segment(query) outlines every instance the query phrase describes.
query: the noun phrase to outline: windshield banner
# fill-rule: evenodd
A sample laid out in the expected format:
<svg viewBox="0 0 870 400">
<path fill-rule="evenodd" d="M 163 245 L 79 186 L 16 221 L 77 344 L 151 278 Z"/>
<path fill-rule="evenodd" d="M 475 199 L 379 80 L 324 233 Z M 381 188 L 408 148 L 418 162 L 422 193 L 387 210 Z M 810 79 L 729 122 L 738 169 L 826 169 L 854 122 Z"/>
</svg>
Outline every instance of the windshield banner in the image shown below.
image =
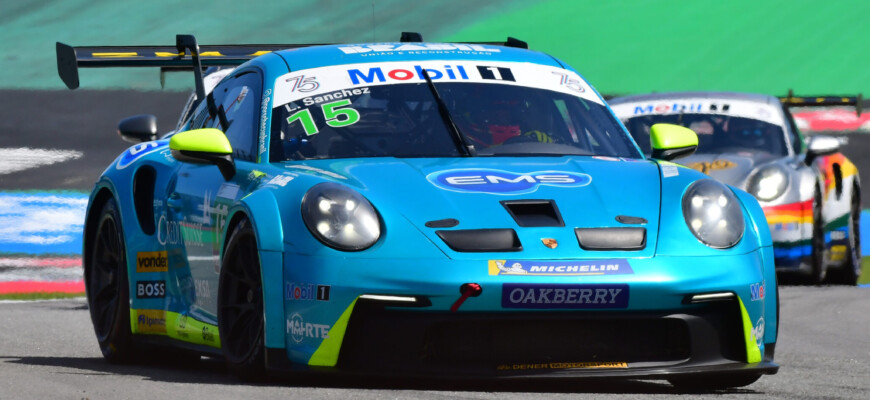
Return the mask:
<svg viewBox="0 0 870 400">
<path fill-rule="evenodd" d="M 710 114 L 748 118 L 762 121 L 776 125 L 783 126 L 784 122 L 779 104 L 767 104 L 758 102 L 727 99 L 689 98 L 676 98 L 674 99 L 660 99 L 652 101 L 615 104 L 611 106 L 614 112 L 620 119 L 624 119 L 648 115 L 691 114 Z"/>
<path fill-rule="evenodd" d="M 386 62 L 339 65 L 295 71 L 279 77 L 275 84 L 275 108 L 302 99 L 323 95 L 336 99 L 364 94 L 366 87 L 407 83 L 425 83 L 424 71 L 427 71 L 433 83 L 460 82 L 501 84 L 549 90 L 576 96 L 603 106 L 602 101 L 586 82 L 577 74 L 568 70 L 531 63 L 444 60 L 446 61 Z"/>
</svg>

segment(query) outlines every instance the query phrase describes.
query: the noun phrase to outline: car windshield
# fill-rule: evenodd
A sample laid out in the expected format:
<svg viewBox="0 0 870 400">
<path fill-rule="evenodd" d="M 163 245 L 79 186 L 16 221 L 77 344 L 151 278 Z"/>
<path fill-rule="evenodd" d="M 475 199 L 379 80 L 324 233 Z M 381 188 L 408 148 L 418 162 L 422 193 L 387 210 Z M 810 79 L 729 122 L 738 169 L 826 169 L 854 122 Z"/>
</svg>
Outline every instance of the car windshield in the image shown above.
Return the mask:
<svg viewBox="0 0 870 400">
<path fill-rule="evenodd" d="M 625 121 L 625 125 L 646 155 L 650 154 L 651 150 L 650 145 L 649 130 L 652 125 L 658 123 L 666 123 L 680 125 L 690 128 L 697 133 L 699 142 L 697 153 L 724 153 L 742 151 L 759 151 L 781 156 L 788 155 L 783 129 L 778 125 L 756 119 L 712 114 L 690 113 L 678 114 L 648 115 L 633 117 Z"/>
<path fill-rule="evenodd" d="M 424 80 L 411 83 L 404 83 L 346 87 L 318 95 L 298 98 L 273 108 L 271 132 L 271 161 L 365 157 L 457 157 L 465 155 L 461 142 L 472 147 L 471 156 L 540 156 L 593 155 L 635 158 L 642 157 L 610 111 L 604 105 L 568 93 L 513 84 L 434 81 L 435 91 Z M 440 96 L 463 139 L 459 139 L 439 109 L 436 93 Z"/>
</svg>

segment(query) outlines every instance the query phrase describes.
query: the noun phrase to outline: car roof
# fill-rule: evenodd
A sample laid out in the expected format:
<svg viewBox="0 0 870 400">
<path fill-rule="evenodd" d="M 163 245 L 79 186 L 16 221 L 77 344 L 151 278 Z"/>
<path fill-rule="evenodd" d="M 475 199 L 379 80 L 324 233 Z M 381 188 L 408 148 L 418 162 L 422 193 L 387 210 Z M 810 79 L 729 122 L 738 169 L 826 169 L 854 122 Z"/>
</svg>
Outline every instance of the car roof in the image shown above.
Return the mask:
<svg viewBox="0 0 870 400">
<path fill-rule="evenodd" d="M 441 43 L 417 42 L 391 42 L 387 43 L 375 43 L 324 45 L 312 46 L 278 51 L 270 54 L 279 56 L 281 58 L 265 56 L 257 58 L 271 68 L 281 68 L 281 63 L 291 71 L 335 65 L 397 61 L 452 60 L 489 60 L 503 62 L 528 62 L 562 68 L 566 67 L 553 57 L 541 52 L 511 47 L 489 44 Z"/>
<path fill-rule="evenodd" d="M 621 96 L 612 98 L 607 102 L 611 104 L 617 104 L 658 100 L 697 98 L 729 100 L 738 100 L 755 102 L 769 104 L 780 104 L 779 99 L 774 96 L 763 94 L 735 92 L 717 91 L 683 91 L 681 92 L 668 92 Z"/>
</svg>

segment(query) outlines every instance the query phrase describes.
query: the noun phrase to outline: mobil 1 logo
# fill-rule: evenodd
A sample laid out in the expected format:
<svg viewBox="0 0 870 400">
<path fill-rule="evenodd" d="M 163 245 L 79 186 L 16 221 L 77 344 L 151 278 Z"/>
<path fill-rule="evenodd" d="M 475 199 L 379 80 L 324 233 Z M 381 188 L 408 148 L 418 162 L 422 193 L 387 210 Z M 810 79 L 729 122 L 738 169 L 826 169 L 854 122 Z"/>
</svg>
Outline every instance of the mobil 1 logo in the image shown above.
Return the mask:
<svg viewBox="0 0 870 400">
<path fill-rule="evenodd" d="M 161 281 L 136 281 L 136 298 L 140 299 L 161 298 L 165 298 L 165 281 L 159 280 Z"/>
<path fill-rule="evenodd" d="M 503 67 L 483 66 L 476 66 L 480 74 L 482 79 L 492 80 L 515 81 L 515 79 L 510 68 Z"/>
</svg>

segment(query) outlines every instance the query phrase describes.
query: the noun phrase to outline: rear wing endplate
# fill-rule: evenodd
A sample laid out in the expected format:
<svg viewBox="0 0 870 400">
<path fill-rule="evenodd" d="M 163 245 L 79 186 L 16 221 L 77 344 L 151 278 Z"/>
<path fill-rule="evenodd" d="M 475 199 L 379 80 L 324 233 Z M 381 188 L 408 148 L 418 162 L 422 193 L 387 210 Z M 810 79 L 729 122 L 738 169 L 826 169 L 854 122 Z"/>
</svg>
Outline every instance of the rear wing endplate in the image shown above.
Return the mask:
<svg viewBox="0 0 870 400">
<path fill-rule="evenodd" d="M 854 106 L 856 110 L 856 114 L 860 116 L 864 108 L 868 106 L 861 93 L 855 96 L 794 96 L 793 91 L 789 90 L 788 95 L 783 97 L 779 97 L 779 100 L 788 107 L 814 107 L 837 106 Z"/>
</svg>

